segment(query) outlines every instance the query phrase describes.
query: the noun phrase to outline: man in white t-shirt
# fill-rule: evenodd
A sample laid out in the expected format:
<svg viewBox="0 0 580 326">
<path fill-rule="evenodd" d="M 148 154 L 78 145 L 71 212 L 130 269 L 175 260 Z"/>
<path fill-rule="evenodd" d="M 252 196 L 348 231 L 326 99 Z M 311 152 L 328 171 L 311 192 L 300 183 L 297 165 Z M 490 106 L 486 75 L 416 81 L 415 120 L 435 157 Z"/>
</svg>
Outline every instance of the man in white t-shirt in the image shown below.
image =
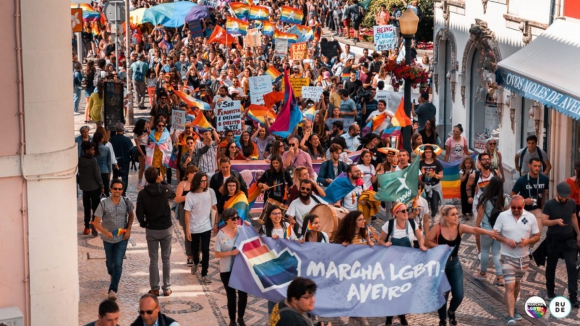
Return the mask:
<svg viewBox="0 0 580 326">
<path fill-rule="evenodd" d="M 521 320 L 522 318 L 515 308 L 517 299 L 519 294 L 520 282 L 524 276 L 529 266 L 529 247 L 540 240 L 540 231 L 537 224 L 536 217 L 531 213 L 524 210 L 524 198 L 518 194 L 512 197 L 511 210 L 500 213 L 494 226 L 494 230 L 498 231 L 501 234 L 496 239 L 501 242 L 501 266 L 504 277 L 505 285 L 505 302 L 508 312 L 509 317 L 507 325 L 516 325 L 516 320 Z"/>
<path fill-rule="evenodd" d="M 229 87 L 228 90 L 230 94 L 237 93 L 241 96 L 245 96 L 243 89 L 240 85 L 238 77 L 233 77 L 232 82 L 232 86 Z"/>
<path fill-rule="evenodd" d="M 352 164 L 347 167 L 346 173 L 351 183 L 355 188 L 345 196 L 341 201 L 343 207 L 350 211 L 358 210 L 358 197 L 362 194 L 363 190 L 362 172 L 357 164 Z"/>
<path fill-rule="evenodd" d="M 308 179 L 305 179 L 300 181 L 298 198 L 292 201 L 286 213 L 286 215 L 290 217 L 291 222 L 295 222 L 298 226 L 294 228 L 297 234 L 300 234 L 302 229 L 303 219 L 304 216 L 310 213 L 311 209 L 318 204 L 324 202 L 318 198 L 314 199 L 314 195 L 312 193 L 313 186 L 312 181 Z"/>
<path fill-rule="evenodd" d="M 386 101 L 384 100 L 378 100 L 377 109 L 370 114 L 366 121 L 367 123 L 370 121 L 375 117 L 383 113 L 387 115 L 387 117 L 376 130 L 372 131 L 375 133 L 379 134 L 386 128 L 387 128 L 390 122 L 392 117 L 394 117 L 394 114 L 390 111 L 386 109 L 387 105 Z"/>
</svg>

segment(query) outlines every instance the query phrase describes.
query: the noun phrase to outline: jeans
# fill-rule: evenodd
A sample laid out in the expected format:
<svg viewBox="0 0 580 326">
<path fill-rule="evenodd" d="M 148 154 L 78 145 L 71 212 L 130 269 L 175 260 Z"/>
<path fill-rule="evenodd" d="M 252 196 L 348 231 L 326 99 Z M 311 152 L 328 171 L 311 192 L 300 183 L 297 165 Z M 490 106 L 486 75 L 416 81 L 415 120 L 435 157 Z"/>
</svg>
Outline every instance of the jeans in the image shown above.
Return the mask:
<svg viewBox="0 0 580 326">
<path fill-rule="evenodd" d="M 236 290 L 238 295 L 237 313 L 238 319 L 243 319 L 245 313 L 247 302 L 247 293 L 242 291 L 237 290 L 233 288 L 229 287 L 229 283 L 231 272 L 220 273 L 220 278 L 224 286 L 225 292 L 226 290 L 228 315 L 229 315 L 230 321 L 235 321 L 236 313 Z"/>
<path fill-rule="evenodd" d="M 97 208 L 100 202 L 100 197 L 101 193 L 100 188 L 92 191 L 83 191 L 83 198 L 84 218 L 84 222 L 85 228 L 89 228 L 90 223 L 92 219 L 92 216 Z M 91 212 L 92 209 L 92 213 Z"/>
<path fill-rule="evenodd" d="M 463 277 L 463 272 L 461 264 L 458 257 L 451 257 L 447 263 L 445 269 L 445 273 L 447 277 L 451 287 L 451 293 L 452 297 L 448 310 L 447 308 L 447 304 L 449 292 L 445 292 L 445 303 L 438 311 L 440 321 L 446 321 L 447 317 L 447 310 L 454 313 L 458 308 L 462 301 L 464 296 Z"/>
<path fill-rule="evenodd" d="M 191 241 L 188 240 L 187 235 L 187 233 L 190 231 L 185 229 L 184 205 L 185 204 L 181 203 L 180 203 L 178 208 L 179 218 L 180 225 L 182 226 L 184 234 L 184 246 L 185 248 L 186 256 L 191 257 L 193 256 L 192 252 L 192 248 Z"/>
<path fill-rule="evenodd" d="M 123 240 L 116 243 L 111 243 L 103 241 L 106 257 L 106 265 L 108 274 L 111 276 L 111 282 L 109 287 L 109 291 L 118 292 L 118 286 L 122 273 L 123 261 L 128 244 L 128 240 Z"/>
<path fill-rule="evenodd" d="M 201 249 L 202 257 L 201 262 L 202 266 L 201 275 L 202 277 L 206 276 L 208 272 L 209 262 L 209 254 L 211 235 L 211 230 L 201 233 L 191 234 L 192 241 L 191 242 L 193 258 L 194 265 L 198 265 L 200 261 L 199 257 L 200 245 L 201 243 Z"/>
<path fill-rule="evenodd" d="M 165 230 L 156 230 L 146 229 L 146 237 L 150 261 L 149 272 L 150 286 L 152 290 L 159 290 L 159 270 L 158 266 L 159 246 L 161 246 L 161 256 L 163 267 L 163 291 L 169 290 L 171 285 L 170 264 L 170 260 L 172 245 L 173 226 Z"/>
<path fill-rule="evenodd" d="M 431 197 L 426 196 L 426 199 L 429 205 L 429 208 L 432 213 L 432 216 L 435 216 L 438 212 L 441 200 L 438 192 L 437 191 L 433 191 Z"/>
<path fill-rule="evenodd" d="M 82 90 L 77 87 L 74 87 L 73 98 L 73 106 L 74 112 L 78 112 L 78 109 L 81 97 L 82 91 Z"/>
<path fill-rule="evenodd" d="M 481 255 L 481 271 L 486 273 L 489 260 L 489 250 L 491 249 L 494 266 L 496 270 L 496 275 L 498 276 L 502 275 L 501 264 L 500 260 L 501 256 L 500 254 L 501 244 L 499 241 L 494 240 L 490 237 L 486 235 L 480 235 L 480 241 L 482 254 Z M 482 222 L 482 228 L 486 230 L 492 230 L 491 225 Z"/>
<path fill-rule="evenodd" d="M 555 272 L 559 258 L 562 254 L 566 266 L 568 281 L 568 289 L 570 300 L 573 303 L 577 301 L 577 296 L 578 288 L 577 279 L 578 275 L 576 269 L 577 255 L 576 236 L 569 237 L 566 239 L 555 239 L 550 236 L 544 241 L 548 241 L 546 250 L 547 254 L 547 261 L 545 273 L 547 292 L 550 296 L 555 294 Z M 574 246 L 568 245 L 567 242 L 574 243 Z"/>
</svg>

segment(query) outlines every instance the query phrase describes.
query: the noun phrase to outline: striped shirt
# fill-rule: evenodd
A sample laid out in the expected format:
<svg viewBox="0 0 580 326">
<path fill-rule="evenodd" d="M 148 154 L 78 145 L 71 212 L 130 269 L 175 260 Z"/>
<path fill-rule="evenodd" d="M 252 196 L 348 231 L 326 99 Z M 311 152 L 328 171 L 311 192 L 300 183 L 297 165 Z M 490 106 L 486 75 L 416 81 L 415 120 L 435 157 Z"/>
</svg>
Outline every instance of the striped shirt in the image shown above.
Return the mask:
<svg viewBox="0 0 580 326">
<path fill-rule="evenodd" d="M 217 169 L 217 154 L 218 144 L 212 143 L 206 153 L 202 155 L 199 162 L 198 169 L 202 172 L 206 173 L 210 178 L 214 174 Z M 195 150 L 197 151 L 200 150 L 206 146 L 202 141 L 196 144 Z"/>
</svg>

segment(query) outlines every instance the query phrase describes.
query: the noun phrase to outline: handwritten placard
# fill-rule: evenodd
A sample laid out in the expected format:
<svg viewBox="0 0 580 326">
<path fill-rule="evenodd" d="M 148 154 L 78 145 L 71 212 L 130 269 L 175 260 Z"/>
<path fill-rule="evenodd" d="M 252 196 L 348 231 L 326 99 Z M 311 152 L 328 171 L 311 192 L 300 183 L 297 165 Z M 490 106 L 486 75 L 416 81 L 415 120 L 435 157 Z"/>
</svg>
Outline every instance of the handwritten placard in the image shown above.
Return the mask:
<svg viewBox="0 0 580 326">
<path fill-rule="evenodd" d="M 375 50 L 380 51 L 393 49 L 395 46 L 395 36 L 394 29 L 393 25 L 385 25 L 381 26 L 374 26 L 374 42 Z"/>
<path fill-rule="evenodd" d="M 234 132 L 234 136 L 240 136 L 243 130 L 242 120 L 241 115 L 241 101 L 221 101 L 216 104 L 217 111 L 216 118 L 217 127 L 215 128 L 220 135 L 224 136 L 226 129 Z"/>
<path fill-rule="evenodd" d="M 310 78 L 305 78 L 299 77 L 301 78 L 289 78 L 290 83 L 292 86 L 294 93 L 295 97 L 301 97 L 302 93 L 302 87 L 305 86 L 310 86 Z M 284 91 L 285 90 L 284 83 L 282 83 L 282 91 Z"/>
<path fill-rule="evenodd" d="M 256 104 L 263 105 L 265 104 L 264 100 L 263 95 L 270 93 L 272 90 L 272 78 L 268 75 L 261 76 L 249 77 L 249 86 L 251 101 L 252 104 Z"/>
<path fill-rule="evenodd" d="M 306 42 L 302 42 L 304 43 L 295 43 L 290 45 L 290 49 L 291 57 L 292 60 L 303 60 L 307 58 L 308 48 L 308 46 Z"/>
<path fill-rule="evenodd" d="M 275 44 L 275 55 L 281 57 L 285 57 L 288 51 L 288 39 L 276 39 Z"/>
<path fill-rule="evenodd" d="M 186 112 L 182 110 L 172 110 L 172 114 L 171 118 L 172 124 L 171 122 L 172 128 L 179 130 L 184 130 L 185 125 L 186 121 Z"/>
<path fill-rule="evenodd" d="M 322 88 L 324 87 L 310 86 L 302 86 L 301 97 L 305 99 L 311 99 L 316 102 L 319 101 L 324 89 Z"/>
</svg>

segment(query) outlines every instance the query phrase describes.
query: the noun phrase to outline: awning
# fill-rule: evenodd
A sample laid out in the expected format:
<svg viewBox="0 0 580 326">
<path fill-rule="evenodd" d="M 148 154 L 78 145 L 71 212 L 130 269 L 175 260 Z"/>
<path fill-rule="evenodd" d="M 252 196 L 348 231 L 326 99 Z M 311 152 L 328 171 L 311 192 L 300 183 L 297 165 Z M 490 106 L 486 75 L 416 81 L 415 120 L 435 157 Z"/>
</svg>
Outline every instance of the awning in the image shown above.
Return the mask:
<svg viewBox="0 0 580 326">
<path fill-rule="evenodd" d="M 505 88 L 527 98 L 536 100 L 562 113 L 580 121 L 580 24 L 572 21 L 556 20 L 550 27 L 529 44 L 518 51 L 514 54 L 498 63 L 503 80 Z"/>
</svg>

